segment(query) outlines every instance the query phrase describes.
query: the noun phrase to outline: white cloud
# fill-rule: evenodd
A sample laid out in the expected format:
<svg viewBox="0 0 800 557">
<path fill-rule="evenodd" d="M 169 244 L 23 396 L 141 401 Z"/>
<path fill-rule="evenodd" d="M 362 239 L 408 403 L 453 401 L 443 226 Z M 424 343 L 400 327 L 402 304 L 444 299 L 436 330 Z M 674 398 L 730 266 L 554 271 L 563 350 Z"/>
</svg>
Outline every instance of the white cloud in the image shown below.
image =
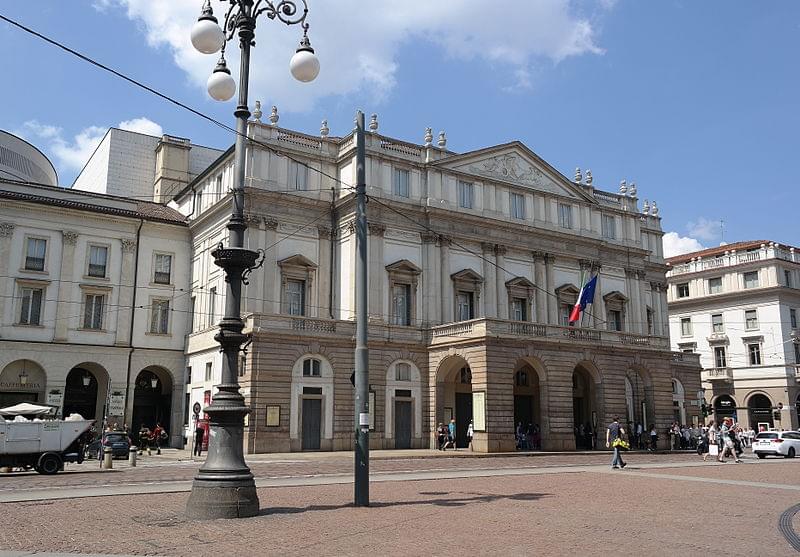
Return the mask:
<svg viewBox="0 0 800 557">
<path fill-rule="evenodd" d="M 289 76 L 288 63 L 300 38 L 298 26 L 287 28 L 265 18 L 260 20 L 251 65 L 251 100 L 261 99 L 266 105 L 277 104 L 282 111 L 307 110 L 320 97 L 368 91 L 376 102 L 390 93 L 396 82 L 398 52 L 403 44 L 415 41 L 430 47 L 432 58 L 437 47 L 454 59 L 483 61 L 501 73 L 498 82 L 515 82 L 521 87 L 530 87 L 531 68 L 541 61 L 559 62 L 569 57 L 589 53 L 602 54 L 595 41 L 595 31 L 589 20 L 578 16 L 572 0 L 539 0 L 532 2 L 496 1 L 488 4 L 466 0 L 435 2 L 427 0 L 384 0 L 378 3 L 359 0 L 338 0 L 334 2 L 314 2 L 309 10 L 310 38 L 323 66 L 320 75 L 313 84 L 299 84 Z M 128 17 L 142 24 L 148 44 L 154 48 L 167 46 L 176 64 L 187 74 L 189 81 L 204 91 L 205 83 L 217 60 L 217 56 L 206 56 L 195 52 L 189 41 L 190 30 L 199 14 L 200 2 L 196 0 L 174 0 L 162 2 L 147 0 L 99 0 L 99 6 L 105 8 L 111 2 L 126 9 Z M 238 68 L 238 49 L 232 41 L 227 64 L 232 69 Z M 217 17 L 223 21 L 225 2 L 212 2 Z"/>
<path fill-rule="evenodd" d="M 687 230 L 690 236 L 696 237 L 707 242 L 711 242 L 720 236 L 720 221 L 713 221 L 701 216 L 695 221 L 690 221 L 687 225 Z"/>
<path fill-rule="evenodd" d="M 65 170 L 69 173 L 82 169 L 106 133 L 108 128 L 96 126 L 90 126 L 82 130 L 71 139 L 64 139 L 62 128 L 41 123 L 35 120 L 31 120 L 24 123 L 21 133 L 23 137 L 33 137 L 46 141 L 45 149 L 54 155 L 56 164 L 60 171 Z M 125 130 L 157 136 L 163 135 L 161 126 L 145 117 L 141 117 L 120 122 L 117 127 Z"/>
<path fill-rule="evenodd" d="M 663 245 L 664 257 L 671 257 L 688 253 L 705 249 L 705 248 L 697 239 L 690 237 L 682 237 L 676 232 L 666 232 L 663 237 Z"/>
</svg>

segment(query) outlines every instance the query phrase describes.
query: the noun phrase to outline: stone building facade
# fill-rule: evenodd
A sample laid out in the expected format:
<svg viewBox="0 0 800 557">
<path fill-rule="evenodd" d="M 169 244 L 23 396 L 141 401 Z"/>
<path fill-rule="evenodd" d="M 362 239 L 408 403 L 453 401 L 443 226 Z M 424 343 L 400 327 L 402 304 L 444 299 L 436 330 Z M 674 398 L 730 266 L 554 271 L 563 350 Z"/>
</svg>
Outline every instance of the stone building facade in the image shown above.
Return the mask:
<svg viewBox="0 0 800 557">
<path fill-rule="evenodd" d="M 703 367 L 702 380 L 706 398 L 714 417 L 733 416 L 746 427 L 797 429 L 800 409 L 800 329 L 798 323 L 800 308 L 800 250 L 770 241 L 757 240 L 731 244 L 670 258 L 668 264 L 670 330 L 673 349 L 698 354 Z"/>
<path fill-rule="evenodd" d="M 639 210 L 635 186 L 623 183 L 618 194 L 595 189 L 590 172 L 568 179 L 518 141 L 460 154 L 447 150 L 444 133 L 435 144 L 429 129 L 422 145 L 381 136 L 374 116 L 367 139 L 368 246 L 371 445 L 375 448 L 433 447 L 436 424 L 455 418 L 461 445 L 470 419 L 475 428 L 474 449 L 485 452 L 514 450 L 515 423 L 539 425 L 544 449 L 575 449 L 577 425 L 601 430 L 612 417 L 665 427 L 673 420 L 676 403 L 687 412 L 687 421 L 698 420 L 699 365 L 697 356 L 670 351 L 661 224 L 654 204 Z M 325 124 L 317 137 L 254 121 L 249 124 L 245 199 L 250 249 L 264 249 L 264 266 L 250 275 L 243 310 L 252 341 L 244 356 L 240 381 L 251 410 L 245 432 L 247 452 L 351 449 L 354 429 L 352 374 L 355 330 L 354 136 L 331 137 Z M 187 345 L 190 402 L 208 403 L 219 375 L 220 355 L 213 337 L 225 300 L 225 283 L 209 254 L 227 235 L 233 155 L 230 150 L 174 196 L 175 205 L 187 217 L 192 235 L 193 322 Z M 597 272 L 598 286 L 593 305 L 576 327 L 565 322 L 585 280 Z"/>
</svg>

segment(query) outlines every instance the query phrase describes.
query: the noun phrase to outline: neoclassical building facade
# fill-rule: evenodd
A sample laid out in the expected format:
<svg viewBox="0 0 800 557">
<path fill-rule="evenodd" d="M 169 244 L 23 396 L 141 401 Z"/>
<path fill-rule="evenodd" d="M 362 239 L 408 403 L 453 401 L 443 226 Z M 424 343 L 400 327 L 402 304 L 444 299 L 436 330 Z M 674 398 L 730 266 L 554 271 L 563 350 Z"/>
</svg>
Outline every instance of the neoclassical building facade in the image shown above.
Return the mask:
<svg viewBox="0 0 800 557">
<path fill-rule="evenodd" d="M 448 150 L 443 132 L 436 143 L 429 129 L 421 145 L 382 136 L 374 116 L 367 139 L 368 247 L 371 446 L 376 448 L 433 447 L 436 424 L 455 419 L 461 446 L 470 420 L 475 430 L 474 449 L 486 452 L 514 450 L 517 423 L 538 425 L 544 449 L 575 449 L 577 427 L 602 429 L 616 414 L 623 420 L 666 427 L 681 408 L 688 422 L 699 420 L 700 370 L 698 356 L 670 351 L 661 227 L 655 204 L 639 209 L 634 185 L 621 184 L 619 194 L 595 189 L 590 172 L 568 179 L 524 145 L 516 141 L 460 154 Z M 332 137 L 325 124 L 317 137 L 252 120 L 246 167 L 247 242 L 252 249 L 264 249 L 264 266 L 250 274 L 243 309 L 252 342 L 242 356 L 241 389 L 252 409 L 246 425 L 246 451 L 350 450 L 354 428 L 352 376 L 355 328 L 354 137 Z M 193 318 L 187 344 L 189 402 L 209 403 L 219 374 L 220 355 L 213 337 L 224 306 L 224 279 L 209 253 L 227 236 L 233 157 L 231 148 L 174 196 L 174 206 L 187 217 L 192 237 L 191 283 Z M 574 327 L 566 321 L 583 282 L 598 273 L 598 285 L 593 304 Z"/>
</svg>

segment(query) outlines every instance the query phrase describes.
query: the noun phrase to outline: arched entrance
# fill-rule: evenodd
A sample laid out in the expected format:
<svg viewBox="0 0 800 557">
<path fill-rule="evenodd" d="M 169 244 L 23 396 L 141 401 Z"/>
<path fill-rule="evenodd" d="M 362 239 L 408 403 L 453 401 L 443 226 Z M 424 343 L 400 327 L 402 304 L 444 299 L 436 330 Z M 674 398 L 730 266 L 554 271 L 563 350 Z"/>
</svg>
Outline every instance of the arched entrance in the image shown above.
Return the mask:
<svg viewBox="0 0 800 557">
<path fill-rule="evenodd" d="M 715 420 L 718 424 L 726 417 L 731 417 L 736 421 L 736 410 L 737 406 L 735 401 L 730 395 L 720 395 L 715 399 L 713 404 L 714 408 Z"/>
<path fill-rule="evenodd" d="M 87 419 L 103 420 L 105 404 L 107 390 L 108 376 L 105 370 L 97 364 L 89 363 L 83 363 L 71 369 L 66 378 L 62 415 L 67 418 L 70 414 L 77 413 Z"/>
<path fill-rule="evenodd" d="M 519 428 L 521 423 L 523 432 L 527 434 L 523 448 L 530 449 L 541 449 L 541 417 L 540 388 L 538 374 L 530 364 L 524 363 L 522 367 L 514 373 L 514 420 L 515 428 Z"/>
<path fill-rule="evenodd" d="M 583 364 L 578 364 L 573 371 L 572 378 L 573 424 L 576 448 L 585 450 L 594 448 L 594 432 L 597 427 L 597 413 L 595 381 L 590 371 Z"/>
<path fill-rule="evenodd" d="M 456 447 L 468 447 L 466 432 L 473 417 L 472 372 L 468 363 L 461 356 L 452 356 L 445 359 L 440 365 L 437 371 L 436 422 L 432 432 L 435 440 L 436 426 L 440 423 L 448 424 L 452 418 L 456 420 Z"/>
<path fill-rule="evenodd" d="M 22 402 L 35 403 L 45 403 L 46 373 L 36 362 L 24 359 L 15 361 L 7 365 L 0 374 L 0 407 L 11 406 Z"/>
<path fill-rule="evenodd" d="M 750 397 L 747 404 L 748 408 L 749 425 L 756 431 L 760 431 L 762 428 L 769 429 L 774 427 L 772 411 L 772 401 L 765 395 L 757 392 Z"/>
<path fill-rule="evenodd" d="M 134 434 L 140 430 L 142 425 L 152 430 L 159 422 L 168 433 L 170 430 L 172 383 L 169 373 L 158 367 L 152 366 L 142 370 L 136 378 L 134 393 L 133 415 L 131 425 L 131 430 Z"/>
</svg>

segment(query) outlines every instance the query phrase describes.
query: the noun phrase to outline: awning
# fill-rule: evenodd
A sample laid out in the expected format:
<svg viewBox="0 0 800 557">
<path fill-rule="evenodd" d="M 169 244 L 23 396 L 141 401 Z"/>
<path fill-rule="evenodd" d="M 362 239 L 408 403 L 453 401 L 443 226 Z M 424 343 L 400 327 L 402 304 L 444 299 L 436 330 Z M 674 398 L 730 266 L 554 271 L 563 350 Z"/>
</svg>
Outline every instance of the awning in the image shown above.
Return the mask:
<svg viewBox="0 0 800 557">
<path fill-rule="evenodd" d="M 27 416 L 39 416 L 54 415 L 57 413 L 58 407 L 54 406 L 50 406 L 27 403 L 20 403 L 12 406 L 0 409 L 0 415 L 5 416 L 16 416 L 20 415 Z"/>
</svg>

